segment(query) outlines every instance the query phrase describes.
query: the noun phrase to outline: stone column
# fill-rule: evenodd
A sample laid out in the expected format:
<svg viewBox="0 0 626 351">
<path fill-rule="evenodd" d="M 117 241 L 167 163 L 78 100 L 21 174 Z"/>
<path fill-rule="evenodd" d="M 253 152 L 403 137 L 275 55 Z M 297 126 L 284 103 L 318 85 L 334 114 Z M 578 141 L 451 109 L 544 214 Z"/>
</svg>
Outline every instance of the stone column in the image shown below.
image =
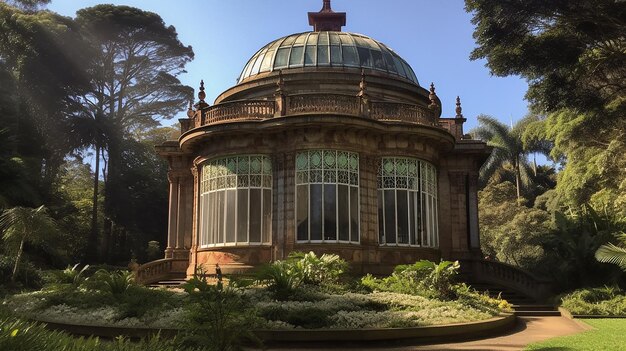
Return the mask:
<svg viewBox="0 0 626 351">
<path fill-rule="evenodd" d="M 173 258 L 173 252 L 176 247 L 176 243 L 178 227 L 177 225 L 178 215 L 178 209 L 179 207 L 178 202 L 179 198 L 178 194 L 179 186 L 179 177 L 174 172 L 170 171 L 168 173 L 168 179 L 170 184 L 169 195 L 169 203 L 168 226 L 168 243 L 167 247 L 165 251 L 165 258 Z"/>
<path fill-rule="evenodd" d="M 477 197 L 478 187 L 478 182 L 479 178 L 478 174 L 469 174 L 469 191 L 468 206 L 469 208 L 468 213 L 469 217 L 468 219 L 469 223 L 470 237 L 470 250 L 480 250 L 479 228 L 478 215 L 478 201 Z"/>
</svg>

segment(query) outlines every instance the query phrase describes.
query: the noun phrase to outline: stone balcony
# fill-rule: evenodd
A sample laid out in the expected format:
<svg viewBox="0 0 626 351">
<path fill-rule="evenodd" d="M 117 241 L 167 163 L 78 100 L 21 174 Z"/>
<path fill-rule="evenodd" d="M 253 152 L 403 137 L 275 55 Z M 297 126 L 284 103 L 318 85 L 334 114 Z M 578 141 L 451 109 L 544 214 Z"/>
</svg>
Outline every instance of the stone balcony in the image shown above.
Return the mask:
<svg viewBox="0 0 626 351">
<path fill-rule="evenodd" d="M 248 121 L 262 121 L 275 118 L 312 114 L 321 115 L 325 114 L 356 117 L 387 122 L 401 122 L 439 128 L 453 132 L 449 123 L 442 123 L 432 110 L 427 107 L 412 104 L 392 102 L 369 101 L 367 97 L 342 94 L 316 93 L 286 95 L 278 94 L 275 100 L 242 100 L 226 102 L 211 106 L 201 106 L 196 110 L 191 112 L 191 118 L 181 120 L 181 132 L 184 133 L 191 129 L 225 123 Z"/>
</svg>

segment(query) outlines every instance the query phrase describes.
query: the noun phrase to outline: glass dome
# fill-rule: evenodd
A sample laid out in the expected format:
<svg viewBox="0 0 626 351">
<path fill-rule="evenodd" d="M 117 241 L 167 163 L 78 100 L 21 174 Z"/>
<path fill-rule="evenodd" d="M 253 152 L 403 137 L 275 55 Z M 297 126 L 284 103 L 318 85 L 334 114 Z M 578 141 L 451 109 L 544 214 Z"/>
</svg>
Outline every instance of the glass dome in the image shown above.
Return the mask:
<svg viewBox="0 0 626 351">
<path fill-rule="evenodd" d="M 283 69 L 309 67 L 341 67 L 364 68 L 380 71 L 407 79 L 415 84 L 419 85 L 417 78 L 411 67 L 391 49 L 382 43 L 360 34 L 330 31 L 322 31 L 320 32 L 308 32 L 290 35 L 274 41 L 264 46 L 249 60 L 241 74 L 239 82 L 260 73 Z"/>
</svg>

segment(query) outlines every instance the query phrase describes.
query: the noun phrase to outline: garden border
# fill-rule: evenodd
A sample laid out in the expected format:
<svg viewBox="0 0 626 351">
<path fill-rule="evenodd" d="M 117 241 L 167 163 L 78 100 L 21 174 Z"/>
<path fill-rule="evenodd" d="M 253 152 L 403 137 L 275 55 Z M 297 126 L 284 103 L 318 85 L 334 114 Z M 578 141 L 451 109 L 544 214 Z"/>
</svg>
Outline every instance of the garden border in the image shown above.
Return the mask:
<svg viewBox="0 0 626 351">
<path fill-rule="evenodd" d="M 626 319 L 626 315 L 585 315 L 573 314 L 568 310 L 562 307 L 558 307 L 559 312 L 564 316 L 568 318 L 573 320 L 574 319 Z"/>
<path fill-rule="evenodd" d="M 507 331 L 513 328 L 516 323 L 516 317 L 512 314 L 504 313 L 497 317 L 482 321 L 431 326 L 402 328 L 375 328 L 353 329 L 312 329 L 274 330 L 258 330 L 254 331 L 257 336 L 264 341 L 275 342 L 279 341 L 294 342 L 350 341 L 378 341 L 408 339 L 426 340 L 430 341 L 445 337 L 448 342 L 450 338 L 459 339 L 474 339 Z M 110 338 L 122 335 L 132 338 L 141 338 L 158 334 L 167 337 L 174 337 L 181 329 L 167 329 L 136 327 L 122 327 L 72 324 L 31 318 L 32 321 L 42 323 L 48 329 L 64 331 L 74 335 L 85 336 L 96 336 Z"/>
</svg>

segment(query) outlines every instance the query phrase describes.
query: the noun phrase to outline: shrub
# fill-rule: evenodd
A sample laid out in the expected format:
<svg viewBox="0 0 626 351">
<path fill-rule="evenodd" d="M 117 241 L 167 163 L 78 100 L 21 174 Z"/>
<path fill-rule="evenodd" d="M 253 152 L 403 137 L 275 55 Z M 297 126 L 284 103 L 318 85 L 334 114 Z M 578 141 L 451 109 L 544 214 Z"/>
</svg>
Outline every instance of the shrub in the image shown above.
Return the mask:
<svg viewBox="0 0 626 351">
<path fill-rule="evenodd" d="M 184 339 L 184 346 L 198 346 L 207 345 L 208 349 L 223 351 L 241 349 L 242 344 L 248 341 L 260 342 L 252 332 L 258 321 L 256 315 L 252 310 L 248 300 L 236 290 L 228 287 L 224 288 L 209 284 L 204 276 L 191 278 L 183 287 L 189 295 L 189 303 L 186 307 L 187 311 L 184 328 L 189 332 Z"/>
<path fill-rule="evenodd" d="M 158 335 L 147 340 L 133 341 L 123 338 L 118 338 L 112 341 L 102 342 L 97 338 L 92 337 L 88 338 L 75 338 L 61 332 L 47 330 L 41 324 L 27 322 L 13 317 L 9 315 L 4 311 L 0 311 L 0 350 L 23 351 L 29 351 L 33 350 L 44 351 L 56 351 L 60 350 L 71 351 L 90 351 L 94 350 L 103 351 L 139 351 L 143 350 L 160 351 L 171 351 L 182 350 L 179 345 L 177 339 L 161 339 Z M 186 351 L 193 351 L 189 349 Z"/>
<path fill-rule="evenodd" d="M 411 265 L 400 265 L 395 268 L 391 276 L 381 279 L 377 279 L 370 275 L 364 276 L 361 281 L 362 285 L 372 290 L 386 291 L 414 295 L 421 295 L 446 300 L 451 299 L 455 297 L 453 278 L 457 273 L 460 266 L 458 262 L 444 261 L 437 263 L 425 260 L 421 260 Z"/>
<path fill-rule="evenodd" d="M 606 287 L 584 289 L 580 289 L 566 295 L 561 298 L 561 305 L 573 314 L 614 316 L 615 315 L 626 315 L 626 293 L 618 288 L 605 286 Z"/>
<path fill-rule="evenodd" d="M 34 265 L 29 262 L 22 260 L 19 265 L 16 278 L 16 283 L 21 284 L 23 287 L 37 289 L 43 285 L 43 280 L 40 272 Z M 15 262 L 15 258 L 4 255 L 0 255 L 0 285 L 10 284 L 11 277 Z"/>
<path fill-rule="evenodd" d="M 111 272 L 101 269 L 95 273 L 91 280 L 96 282 L 95 286 L 99 286 L 102 290 L 110 293 L 114 295 L 120 295 L 126 292 L 131 286 L 135 285 L 133 272 L 127 271 L 117 271 Z"/>
</svg>

